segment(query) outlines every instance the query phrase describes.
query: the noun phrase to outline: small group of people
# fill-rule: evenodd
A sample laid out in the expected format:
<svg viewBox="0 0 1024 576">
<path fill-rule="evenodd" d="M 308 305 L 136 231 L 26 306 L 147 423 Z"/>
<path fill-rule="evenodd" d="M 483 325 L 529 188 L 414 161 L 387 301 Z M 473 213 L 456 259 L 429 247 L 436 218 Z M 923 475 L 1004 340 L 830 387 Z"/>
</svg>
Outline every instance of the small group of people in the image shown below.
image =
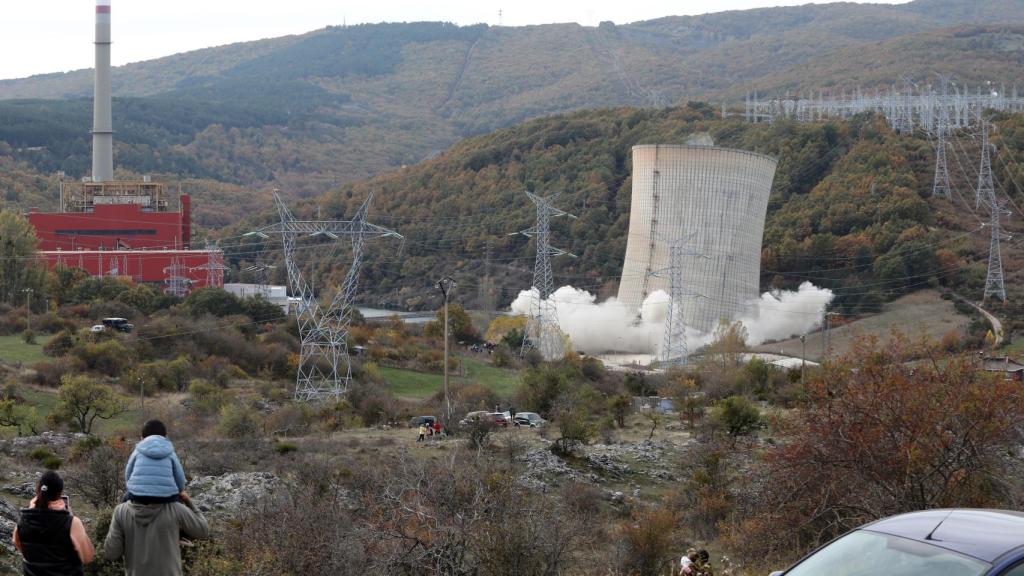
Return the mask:
<svg viewBox="0 0 1024 576">
<path fill-rule="evenodd" d="M 435 437 L 440 438 L 442 434 L 442 426 L 439 420 L 435 419 L 433 422 L 425 421 L 420 424 L 418 428 L 418 433 L 417 442 L 424 442 L 429 437 Z"/>
<path fill-rule="evenodd" d="M 125 474 L 127 493 L 123 502 L 115 508 L 103 547 L 106 558 L 111 560 L 124 559 L 125 576 L 182 576 L 180 542 L 182 538 L 194 540 L 208 538 L 209 525 L 185 491 L 185 474 L 163 423 L 157 420 L 149 420 L 142 428 L 142 439 L 136 446 L 126 465 Z M 38 480 L 34 497 L 20 513 L 20 518 L 13 537 L 14 545 L 23 555 L 23 575 L 28 576 L 84 576 L 84 565 L 94 561 L 95 549 L 80 518 L 73 514 L 64 481 L 57 472 L 47 471 Z"/>
<path fill-rule="evenodd" d="M 690 548 L 680 559 L 680 565 L 679 576 L 713 576 L 714 574 L 710 564 L 710 556 L 707 550 Z"/>
</svg>

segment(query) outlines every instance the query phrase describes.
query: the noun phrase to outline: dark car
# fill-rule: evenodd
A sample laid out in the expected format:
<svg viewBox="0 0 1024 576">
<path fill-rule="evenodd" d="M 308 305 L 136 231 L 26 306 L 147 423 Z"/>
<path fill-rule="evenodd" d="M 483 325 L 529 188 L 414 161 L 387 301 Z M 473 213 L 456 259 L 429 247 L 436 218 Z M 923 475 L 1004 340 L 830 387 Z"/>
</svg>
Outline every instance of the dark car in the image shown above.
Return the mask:
<svg viewBox="0 0 1024 576">
<path fill-rule="evenodd" d="M 883 574 L 889 576 L 1024 576 L 1024 513 L 1008 511 L 967 509 L 946 509 L 908 513 L 879 520 L 856 529 L 836 539 L 807 556 L 786 571 L 773 572 L 771 576 L 869 576 Z"/>
<path fill-rule="evenodd" d="M 520 412 L 515 415 L 513 419 L 514 424 L 520 426 L 526 426 L 531 428 L 544 426 L 546 422 L 540 415 L 532 412 Z"/>
<path fill-rule="evenodd" d="M 125 333 L 130 333 L 134 329 L 134 325 L 128 322 L 128 320 L 124 318 L 104 318 L 102 321 L 103 326 Z"/>
<path fill-rule="evenodd" d="M 415 416 L 410 419 L 410 427 L 416 428 L 422 425 L 432 427 L 434 423 L 437 419 L 435 416 Z"/>
</svg>

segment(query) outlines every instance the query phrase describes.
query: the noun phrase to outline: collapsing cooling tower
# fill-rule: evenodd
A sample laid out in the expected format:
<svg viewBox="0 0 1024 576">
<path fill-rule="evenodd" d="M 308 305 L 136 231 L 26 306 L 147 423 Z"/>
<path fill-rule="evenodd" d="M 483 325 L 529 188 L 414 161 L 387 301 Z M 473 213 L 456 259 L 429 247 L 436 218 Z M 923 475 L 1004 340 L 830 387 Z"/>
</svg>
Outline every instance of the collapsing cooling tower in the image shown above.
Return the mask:
<svg viewBox="0 0 1024 576">
<path fill-rule="evenodd" d="M 633 147 L 632 197 L 629 232 L 623 274 L 617 297 L 632 309 L 638 310 L 648 295 L 657 290 L 669 291 L 667 275 L 656 277 L 649 274 L 669 268 L 668 244 L 675 239 L 690 235 L 686 250 L 702 256 L 685 257 L 682 266 L 682 282 L 688 295 L 681 302 L 687 326 L 703 332 L 712 332 L 721 319 L 732 319 L 740 316 L 758 295 L 761 245 L 767 206 L 777 161 L 771 157 L 751 152 L 705 146 L 683 145 L 641 145 Z"/>
</svg>

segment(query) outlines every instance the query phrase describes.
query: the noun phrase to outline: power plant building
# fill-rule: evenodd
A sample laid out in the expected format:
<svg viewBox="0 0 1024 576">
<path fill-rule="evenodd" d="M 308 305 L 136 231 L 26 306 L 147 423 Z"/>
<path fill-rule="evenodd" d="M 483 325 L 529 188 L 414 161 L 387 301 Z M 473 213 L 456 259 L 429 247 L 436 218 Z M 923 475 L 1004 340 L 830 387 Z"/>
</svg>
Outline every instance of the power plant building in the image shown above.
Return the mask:
<svg viewBox="0 0 1024 576">
<path fill-rule="evenodd" d="M 649 295 L 658 290 L 669 292 L 669 281 L 666 274 L 653 275 L 669 268 L 669 243 L 686 237 L 686 252 L 694 254 L 684 258 L 680 268 L 685 295 L 680 303 L 687 326 L 703 332 L 712 332 L 721 320 L 737 318 L 745 312 L 749 303 L 758 297 L 761 247 L 767 206 L 777 163 L 775 159 L 758 153 L 700 145 L 638 145 L 633 148 L 632 194 L 629 233 L 618 299 L 637 311 Z"/>
<path fill-rule="evenodd" d="M 27 217 L 35 229 L 38 240 L 39 255 L 51 267 L 78 267 L 93 276 L 116 276 L 139 282 L 164 285 L 171 294 L 183 295 L 197 288 L 223 285 L 223 251 L 216 249 L 191 249 L 191 207 L 189 195 L 182 194 L 171 199 L 162 184 L 151 182 L 148 177 L 140 181 L 118 181 L 113 178 L 113 143 L 110 52 L 111 48 L 111 0 L 96 0 L 95 23 L 95 67 L 92 176 L 77 182 L 61 182 L 59 212 L 47 213 L 31 210 Z"/>
</svg>

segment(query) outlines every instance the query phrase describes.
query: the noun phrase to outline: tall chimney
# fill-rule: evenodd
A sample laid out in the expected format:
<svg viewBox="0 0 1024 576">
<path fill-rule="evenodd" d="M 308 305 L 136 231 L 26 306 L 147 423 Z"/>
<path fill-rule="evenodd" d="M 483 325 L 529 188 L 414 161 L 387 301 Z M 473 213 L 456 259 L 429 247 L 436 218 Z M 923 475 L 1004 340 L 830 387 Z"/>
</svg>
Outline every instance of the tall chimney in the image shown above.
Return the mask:
<svg viewBox="0 0 1024 576">
<path fill-rule="evenodd" d="M 111 85 L 111 0 L 96 0 L 95 43 L 94 108 L 92 178 L 94 182 L 113 181 L 113 143 Z"/>
</svg>

